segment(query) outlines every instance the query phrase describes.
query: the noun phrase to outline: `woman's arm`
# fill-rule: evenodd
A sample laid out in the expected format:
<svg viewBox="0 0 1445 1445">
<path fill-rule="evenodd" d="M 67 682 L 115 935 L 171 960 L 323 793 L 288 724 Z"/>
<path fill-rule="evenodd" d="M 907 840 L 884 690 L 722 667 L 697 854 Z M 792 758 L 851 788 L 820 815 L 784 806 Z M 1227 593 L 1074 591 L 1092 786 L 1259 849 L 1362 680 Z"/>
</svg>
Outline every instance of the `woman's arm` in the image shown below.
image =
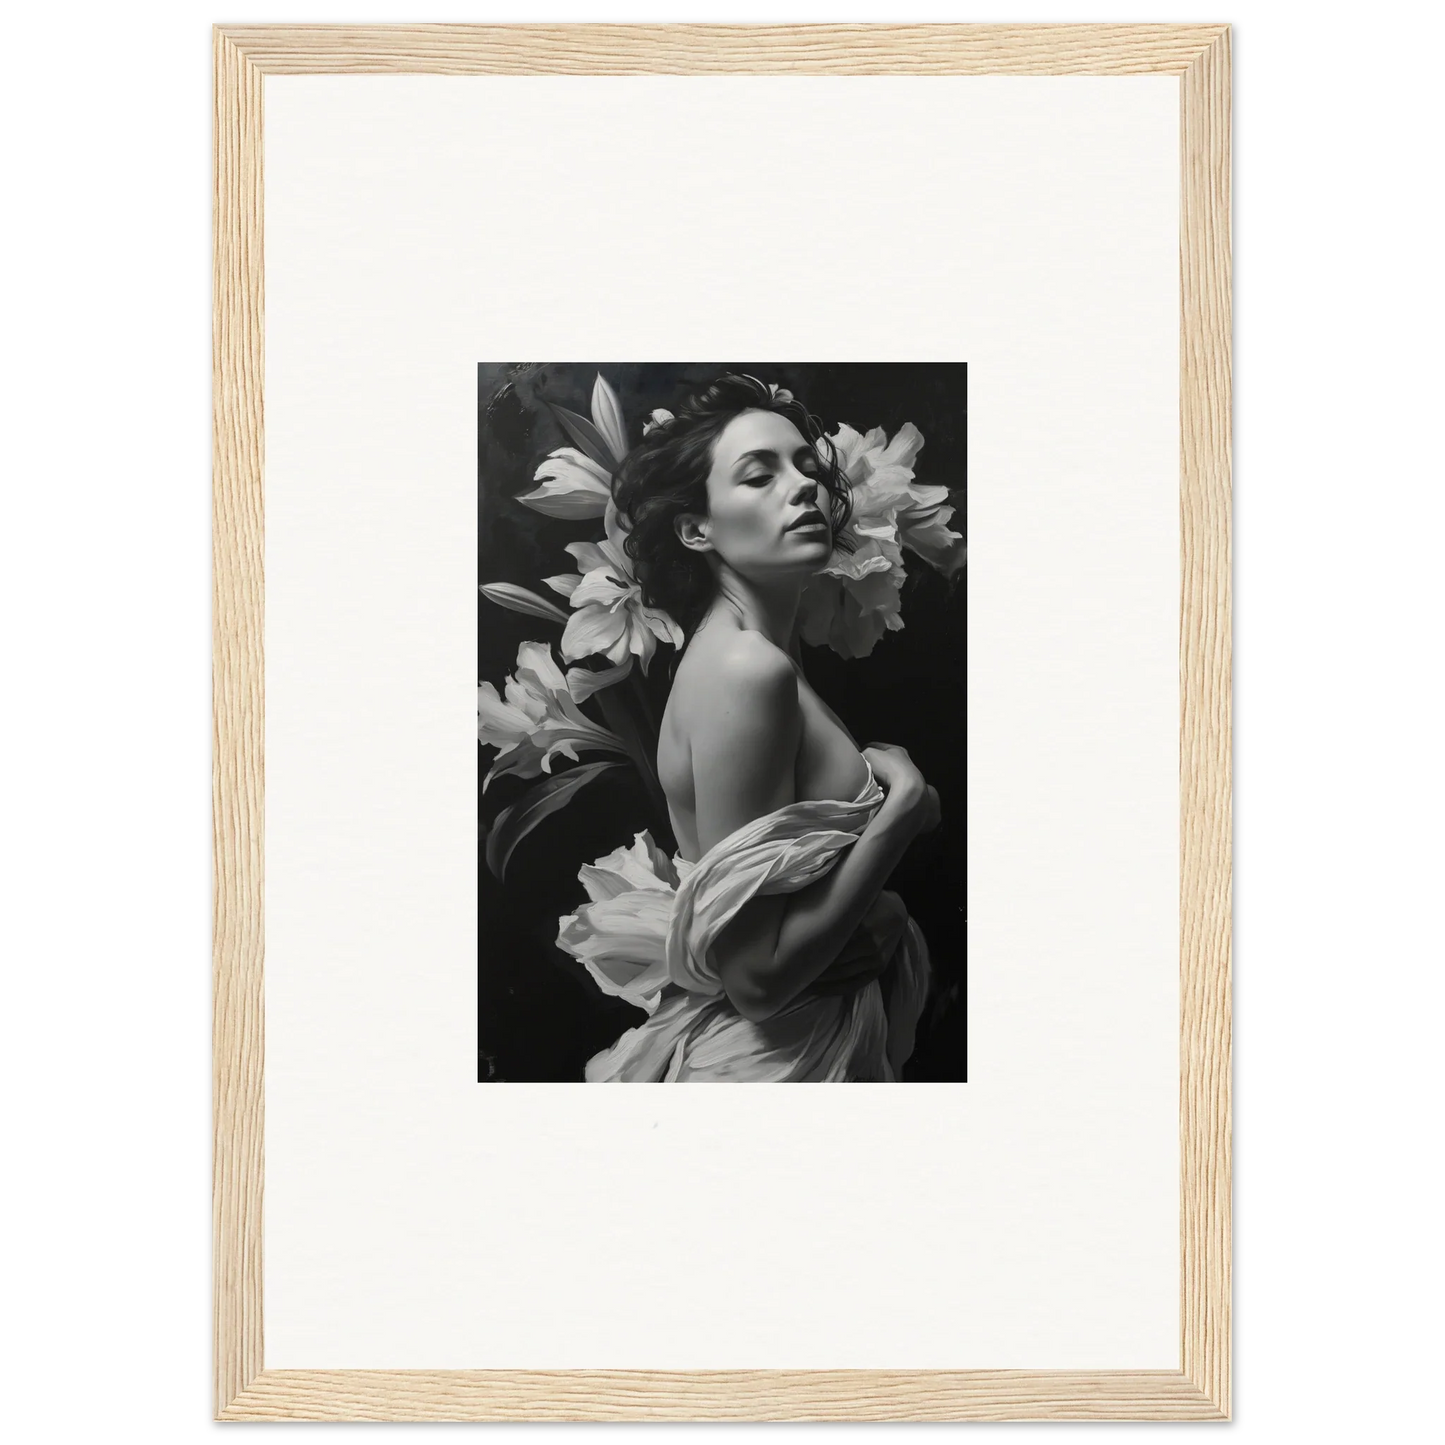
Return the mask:
<svg viewBox="0 0 1445 1445">
<path fill-rule="evenodd" d="M 713 957 L 729 999 L 744 1017 L 760 1022 L 785 1007 L 825 971 L 861 923 L 911 841 L 929 820 L 930 792 L 902 749 L 882 748 L 868 752 L 887 797 L 858 840 L 824 878 L 795 894 L 753 898 L 713 944 Z M 714 677 L 717 694 L 692 733 L 698 841 L 703 852 L 756 818 L 794 801 L 794 771 L 803 726 L 795 673 L 787 657 L 762 639 L 744 634 L 729 644 Z"/>
</svg>

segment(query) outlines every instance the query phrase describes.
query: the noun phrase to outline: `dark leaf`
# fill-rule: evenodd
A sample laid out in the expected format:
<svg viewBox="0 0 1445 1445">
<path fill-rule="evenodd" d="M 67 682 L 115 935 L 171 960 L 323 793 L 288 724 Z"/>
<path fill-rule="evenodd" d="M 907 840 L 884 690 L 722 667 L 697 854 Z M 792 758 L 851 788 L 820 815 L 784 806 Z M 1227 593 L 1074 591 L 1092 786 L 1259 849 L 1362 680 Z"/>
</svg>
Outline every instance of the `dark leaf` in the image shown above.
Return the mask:
<svg viewBox="0 0 1445 1445">
<path fill-rule="evenodd" d="M 575 445 L 610 475 L 618 465 L 602 435 L 589 419 L 556 404 L 549 404 L 554 415 Z"/>
<path fill-rule="evenodd" d="M 488 868 L 501 881 L 511 856 L 519 842 L 548 816 L 562 808 L 582 787 L 608 769 L 621 766 L 618 762 L 600 762 L 577 767 L 550 778 L 533 788 L 520 800 L 499 814 L 486 837 L 485 856 Z"/>
</svg>

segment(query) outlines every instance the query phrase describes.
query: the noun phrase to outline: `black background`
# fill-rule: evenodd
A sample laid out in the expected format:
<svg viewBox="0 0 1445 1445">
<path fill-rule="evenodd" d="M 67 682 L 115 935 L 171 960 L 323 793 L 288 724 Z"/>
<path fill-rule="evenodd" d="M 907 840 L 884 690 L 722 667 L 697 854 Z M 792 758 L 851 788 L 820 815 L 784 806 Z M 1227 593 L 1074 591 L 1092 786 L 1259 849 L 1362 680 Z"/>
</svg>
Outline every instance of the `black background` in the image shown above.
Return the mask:
<svg viewBox="0 0 1445 1445">
<path fill-rule="evenodd" d="M 545 517 L 513 499 L 536 485 L 532 475 L 547 452 L 569 443 L 541 399 L 586 415 L 599 368 L 621 399 L 631 445 L 653 407 L 673 407 L 686 392 L 724 371 L 738 370 L 787 387 L 832 431 L 842 421 L 862 432 L 881 425 L 890 438 L 908 420 L 920 429 L 925 443 L 914 465 L 918 482 L 947 485 L 955 495 L 954 530 L 965 530 L 967 408 L 965 364 L 741 363 L 482 364 L 478 369 L 479 582 L 515 582 L 563 605 L 540 578 L 576 570 L 565 544 L 599 536 L 601 519 L 571 522 Z M 905 1080 L 963 1081 L 967 1078 L 966 897 L 966 569 L 949 581 L 907 552 L 902 631 L 885 633 L 869 657 L 846 661 L 826 648 L 804 648 L 804 665 L 810 681 L 863 745 L 881 741 L 904 746 L 941 797 L 943 824 L 915 843 L 891 881 L 928 939 L 935 970 L 934 991 Z M 586 1060 L 644 1017 L 639 1010 L 601 994 L 580 964 L 555 946 L 559 918 L 585 901 L 577 870 L 647 828 L 668 852 L 674 849 L 665 818 L 658 818 L 630 767 L 602 774 L 520 843 L 500 884 L 479 860 L 478 1080 L 581 1081 Z M 524 639 L 559 643 L 561 626 L 502 609 L 479 595 L 478 678 L 501 686 Z M 534 781 L 504 777 L 479 796 L 479 834 Z M 647 682 L 660 717 L 674 652 L 659 646 Z M 482 777 L 495 752 L 482 747 Z"/>
</svg>

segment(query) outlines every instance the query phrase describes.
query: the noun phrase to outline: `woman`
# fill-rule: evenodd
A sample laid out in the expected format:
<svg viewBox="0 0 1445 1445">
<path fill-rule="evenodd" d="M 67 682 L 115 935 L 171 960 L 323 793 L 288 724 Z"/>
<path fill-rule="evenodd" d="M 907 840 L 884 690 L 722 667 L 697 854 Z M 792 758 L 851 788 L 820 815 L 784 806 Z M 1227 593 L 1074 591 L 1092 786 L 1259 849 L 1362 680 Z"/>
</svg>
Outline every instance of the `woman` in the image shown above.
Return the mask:
<svg viewBox="0 0 1445 1445">
<path fill-rule="evenodd" d="M 938 825 L 938 799 L 902 748 L 878 744 L 863 751 L 802 675 L 795 632 L 800 598 L 810 578 L 827 563 L 849 514 L 847 487 L 817 423 L 789 394 L 732 374 L 712 383 L 647 432 L 616 474 L 614 497 L 646 603 L 670 612 L 688 634 L 661 726 L 656 764 L 680 852 L 672 864 L 641 840 L 625 862 L 650 873 L 628 894 L 564 921 L 562 941 L 608 986 L 595 932 L 665 915 L 665 933 L 650 995 L 633 976 L 613 989 L 652 1009 L 651 1017 L 587 1064 L 588 1080 L 893 1080 L 910 1052 L 928 981 L 927 948 L 899 899 L 883 886 L 916 835 Z"/>
</svg>

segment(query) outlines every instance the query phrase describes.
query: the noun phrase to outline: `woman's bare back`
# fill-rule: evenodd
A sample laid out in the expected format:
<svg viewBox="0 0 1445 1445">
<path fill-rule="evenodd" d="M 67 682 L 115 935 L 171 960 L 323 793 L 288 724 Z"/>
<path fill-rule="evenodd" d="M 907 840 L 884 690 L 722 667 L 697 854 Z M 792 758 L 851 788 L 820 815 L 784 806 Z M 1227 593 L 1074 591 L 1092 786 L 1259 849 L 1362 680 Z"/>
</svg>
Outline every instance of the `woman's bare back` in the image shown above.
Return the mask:
<svg viewBox="0 0 1445 1445">
<path fill-rule="evenodd" d="M 758 745 L 791 749 L 791 796 L 784 801 L 853 800 L 865 784 L 869 772 L 856 743 L 836 715 L 813 690 L 791 659 L 760 634 L 716 617 L 694 635 L 680 661 L 661 725 L 657 761 L 659 775 L 682 858 L 695 862 L 701 855 L 697 810 L 699 770 L 708 766 L 707 750 L 693 747 L 703 728 L 732 702 L 734 662 L 739 649 L 785 663 L 795 682 L 797 727 Z"/>
</svg>

